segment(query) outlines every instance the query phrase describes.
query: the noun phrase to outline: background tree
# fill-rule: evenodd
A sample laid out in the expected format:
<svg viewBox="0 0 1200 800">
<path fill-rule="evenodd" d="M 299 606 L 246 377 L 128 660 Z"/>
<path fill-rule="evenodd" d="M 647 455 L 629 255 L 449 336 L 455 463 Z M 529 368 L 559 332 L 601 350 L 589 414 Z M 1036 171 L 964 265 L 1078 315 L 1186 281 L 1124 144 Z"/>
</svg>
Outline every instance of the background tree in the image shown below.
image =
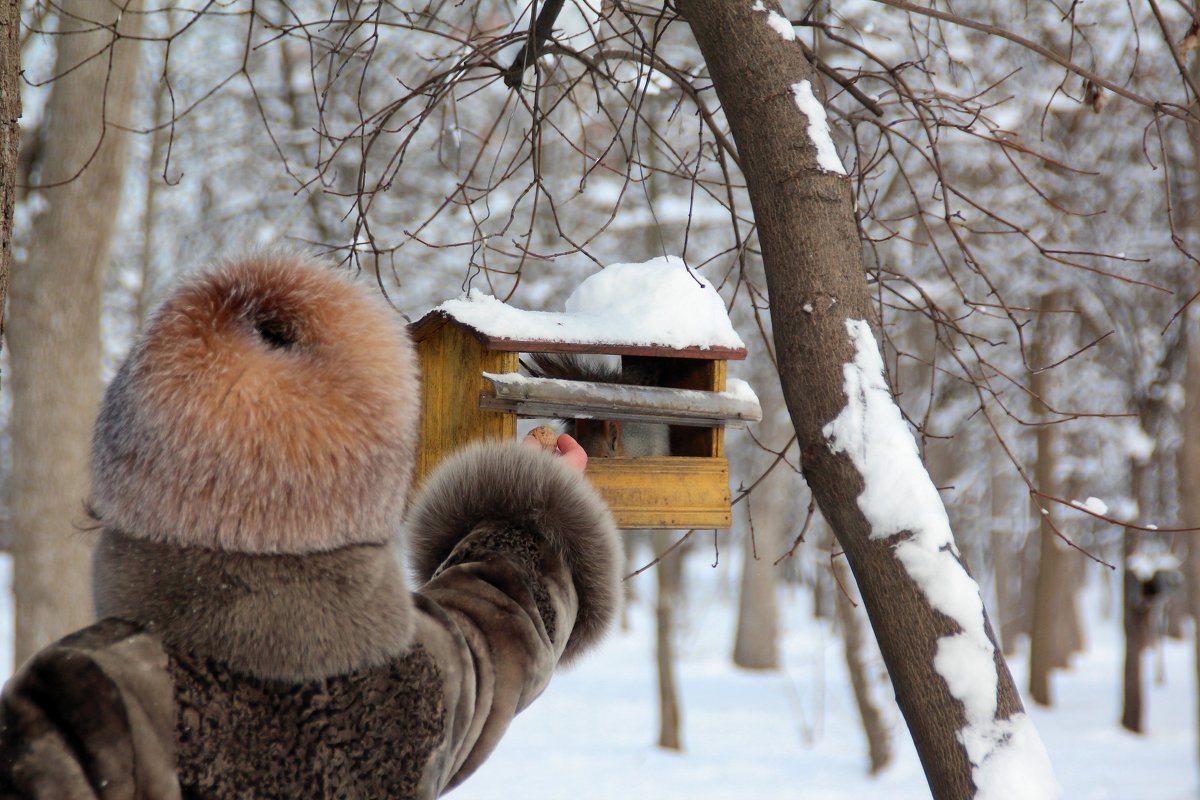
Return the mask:
<svg viewBox="0 0 1200 800">
<path fill-rule="evenodd" d="M 732 656 L 734 664 L 745 669 L 774 670 L 780 668 L 779 641 L 780 622 L 779 593 L 782 572 L 777 562 L 791 528 L 800 512 L 800 481 L 794 471 L 779 461 L 776 454 L 764 450 L 757 453 L 754 465 L 739 464 L 739 475 L 763 473 L 763 477 L 744 498 L 739 510 L 744 516 L 742 544 L 742 568 L 738 591 L 738 613 Z M 753 435 L 765 442 L 787 442 L 791 451 L 791 424 L 786 420 L 785 409 L 768 407 L 764 411 L 764 422 Z"/>
<path fill-rule="evenodd" d="M 140 27 L 140 0 L 95 3 L 88 0 L 66 0 L 56 6 L 56 76 L 46 110 L 45 140 L 34 172 L 42 207 L 33 222 L 27 254 L 13 269 L 9 315 L 12 465 L 8 496 L 12 516 L 16 631 L 15 657 L 18 663 L 55 639 L 89 623 L 93 617 L 90 584 L 90 542 L 78 532 L 86 522 L 82 500 L 88 495 L 91 433 L 101 389 L 101 308 L 106 270 L 124 183 L 126 142 L 138 59 L 136 36 Z"/>
<path fill-rule="evenodd" d="M 11 261 L 20 132 L 19 119 L 21 115 L 20 76 L 20 0 L 7 0 L 0 8 L 0 118 L 0 347 L 2 344 L 4 329 L 4 309 L 8 291 Z"/>
<path fill-rule="evenodd" d="M 884 717 L 884 709 L 877 697 L 868 653 L 873 649 L 870 640 L 871 633 L 857 602 L 857 591 L 852 589 L 853 579 L 845 558 L 831 558 L 832 569 L 845 594 L 836 601 L 836 611 L 842 634 L 844 651 L 855 699 L 867 741 L 870 770 L 872 774 L 879 772 L 891 762 L 892 756 L 891 738 Z"/>
</svg>

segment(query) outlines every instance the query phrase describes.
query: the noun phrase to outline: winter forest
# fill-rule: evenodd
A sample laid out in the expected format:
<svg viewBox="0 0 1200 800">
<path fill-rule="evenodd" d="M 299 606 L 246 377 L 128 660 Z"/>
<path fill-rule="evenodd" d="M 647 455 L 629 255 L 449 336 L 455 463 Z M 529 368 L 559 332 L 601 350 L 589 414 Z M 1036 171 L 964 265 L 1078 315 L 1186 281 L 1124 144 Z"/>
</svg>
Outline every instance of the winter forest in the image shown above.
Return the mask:
<svg viewBox="0 0 1200 800">
<path fill-rule="evenodd" d="M 450 797 L 477 798 L 1186 798 L 1200 790 L 1200 254 L 1200 4 L 1191 1 L 767 0 L 532 0 L 5 0 L 0 188 L 16 209 L 3 232 L 12 254 L 0 378 L 0 680 L 48 643 L 91 622 L 88 450 L 102 390 L 157 303 L 178 277 L 228 254 L 280 247 L 314 254 L 372 284 L 408 322 L 468 292 L 532 311 L 560 312 L 578 285 L 607 266 L 676 257 L 718 294 L 748 355 L 727 368 L 757 393 L 764 419 L 726 432 L 733 528 L 625 531 L 625 609 L 603 647 L 555 677 L 479 771 Z"/>
</svg>

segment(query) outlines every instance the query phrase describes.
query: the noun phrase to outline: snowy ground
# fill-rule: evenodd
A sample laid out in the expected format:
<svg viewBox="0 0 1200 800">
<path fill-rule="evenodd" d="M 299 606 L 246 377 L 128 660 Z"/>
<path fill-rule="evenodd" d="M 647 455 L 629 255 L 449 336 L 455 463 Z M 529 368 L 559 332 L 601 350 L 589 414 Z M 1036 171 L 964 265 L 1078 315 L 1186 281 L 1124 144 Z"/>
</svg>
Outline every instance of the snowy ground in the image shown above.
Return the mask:
<svg viewBox="0 0 1200 800">
<path fill-rule="evenodd" d="M 812 620 L 805 593 L 786 594 L 784 668 L 779 674 L 751 674 L 729 665 L 734 622 L 727 576 L 716 577 L 698 553 L 690 562 L 690 610 L 681 642 L 680 674 L 687 753 L 676 755 L 656 749 L 656 693 L 653 670 L 653 616 L 645 602 L 632 609 L 629 631 L 616 635 L 575 669 L 557 675 L 546 693 L 516 721 L 492 758 L 451 797 L 455 800 L 481 800 L 510 795 L 517 786 L 523 799 L 628 800 L 727 800 L 731 798 L 829 800 L 929 798 L 916 753 L 893 705 L 894 764 L 876 779 L 866 775 L 866 748 L 847 680 L 840 643 L 824 625 Z M 1163 651 L 1166 685 L 1152 687 L 1147 695 L 1149 735 L 1135 737 L 1117 727 L 1121 654 L 1118 621 L 1090 620 L 1091 651 L 1055 680 L 1056 709 L 1031 711 L 1049 751 L 1066 798 L 1129 800 L 1175 800 L 1200 797 L 1197 775 L 1190 643 L 1170 642 Z M 1009 664 L 1020 684 L 1028 677 L 1023 659 Z M 651 573 L 639 577 L 644 598 L 653 590 Z M 723 560 L 718 570 L 734 571 L 733 559 Z"/>
<path fill-rule="evenodd" d="M 492 758 L 452 796 L 453 800 L 491 800 L 519 795 L 524 800 L 650 800 L 728 800 L 732 798 L 842 800 L 929 798 L 923 775 L 902 723 L 893 709 L 895 763 L 876 779 L 866 775 L 865 746 L 849 690 L 838 640 L 827 628 L 811 619 L 806 593 L 789 591 L 784 595 L 784 670 L 773 674 L 748 674 L 729 665 L 733 628 L 731 577 L 738 574 L 733 558 L 726 558 L 712 571 L 699 552 L 689 559 L 689 609 L 680 640 L 680 670 L 686 754 L 670 754 L 654 748 L 656 699 L 653 671 L 653 617 L 646 604 L 653 586 L 650 572 L 635 580 L 643 600 L 631 608 L 628 631 L 618 633 L 575 669 L 557 675 L 546 693 L 516 721 Z M 1166 682 L 1148 692 L 1149 735 L 1124 734 L 1117 726 L 1121 651 L 1118 621 L 1090 619 L 1090 651 L 1055 680 L 1056 708 L 1031 710 L 1068 798 L 1127 800 L 1177 800 L 1200 797 L 1195 760 L 1191 644 L 1169 641 L 1160 655 Z M 0 677 L 11 672 L 8 558 L 0 560 Z M 1010 665 L 1021 682 L 1026 674 L 1024 662 L 1015 658 Z M 1152 676 L 1160 659 L 1156 653 L 1147 661 Z"/>
</svg>

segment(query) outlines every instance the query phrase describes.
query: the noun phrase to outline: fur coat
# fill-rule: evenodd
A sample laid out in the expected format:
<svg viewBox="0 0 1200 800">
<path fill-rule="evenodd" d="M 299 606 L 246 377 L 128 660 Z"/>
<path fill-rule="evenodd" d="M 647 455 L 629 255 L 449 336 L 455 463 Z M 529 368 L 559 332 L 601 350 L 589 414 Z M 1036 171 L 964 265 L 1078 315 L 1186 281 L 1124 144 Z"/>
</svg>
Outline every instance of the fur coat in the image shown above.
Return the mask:
<svg viewBox="0 0 1200 800">
<path fill-rule="evenodd" d="M 106 392 L 94 444 L 94 512 L 101 530 L 95 556 L 95 599 L 101 621 L 48 647 L 17 671 L 0 696 L 0 798 L 434 798 L 472 773 L 494 748 L 513 717 L 539 695 L 558 663 L 576 658 L 604 633 L 618 604 L 619 546 L 609 513 L 590 485 L 551 455 L 513 443 L 473 444 L 441 464 L 410 505 L 406 497 L 415 449 L 417 377 L 411 346 L 394 313 L 363 288 L 324 268 L 294 258 L 266 257 L 227 264 L 184 284 L 159 311 Z M 401 554 L 405 550 L 419 589 L 410 593 Z"/>
</svg>

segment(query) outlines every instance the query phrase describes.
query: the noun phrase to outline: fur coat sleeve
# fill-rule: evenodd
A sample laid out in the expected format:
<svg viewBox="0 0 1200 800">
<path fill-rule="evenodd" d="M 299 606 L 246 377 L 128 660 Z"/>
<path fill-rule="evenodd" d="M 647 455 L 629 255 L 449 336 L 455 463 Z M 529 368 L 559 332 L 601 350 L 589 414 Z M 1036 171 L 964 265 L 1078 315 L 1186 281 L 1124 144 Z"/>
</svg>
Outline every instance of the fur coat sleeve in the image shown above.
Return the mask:
<svg viewBox="0 0 1200 800">
<path fill-rule="evenodd" d="M 390 657 L 367 656 L 343 675 L 281 679 L 275 659 L 269 680 L 244 673 L 258 671 L 252 661 L 231 669 L 212 638 L 195 638 L 168 616 L 187 600 L 132 602 L 118 607 L 122 620 L 108 619 L 41 652 L 8 683 L 0 700 L 0 798 L 133 798 L 224 797 L 373 796 L 435 798 L 467 777 L 493 750 L 512 719 L 543 691 L 557 664 L 577 657 L 601 636 L 617 609 L 620 546 L 608 510 L 585 480 L 544 453 L 510 442 L 470 445 L 435 471 L 408 514 L 407 547 L 419 584 L 409 607 L 411 637 Z M 177 591 L 221 585 L 233 604 L 247 603 L 237 592 L 270 591 L 292 615 L 304 599 L 287 599 L 287 586 L 262 586 L 280 570 L 278 557 L 267 571 L 256 566 L 260 557 L 240 556 L 221 565 L 182 552 L 173 557 L 191 571 L 171 575 L 167 546 L 124 540 L 119 553 L 122 583 L 153 574 Z M 348 582 L 336 550 L 310 576 L 331 575 L 329 591 L 304 590 L 328 603 Z M 312 624 L 313 638 L 365 636 L 361 618 L 349 615 L 336 630 Z M 309 751 L 322 757 L 298 757 L 294 738 L 323 737 Z M 414 695 L 419 699 L 389 711 L 387 698 Z M 236 759 L 240 784 L 218 767 Z M 254 615 L 269 632 L 273 605 Z M 390 547 L 359 546 L 355 558 L 372 549 L 390 553 Z M 194 720 L 219 721 L 200 733 Z M 156 548 L 152 569 L 148 568 L 146 548 Z M 323 694 L 319 711 L 305 704 Z M 196 570 L 221 571 L 201 579 Z"/>
<path fill-rule="evenodd" d="M 473 445 L 443 464 L 431 477 L 410 516 L 409 547 L 419 582 L 417 640 L 433 652 L 446 678 L 447 748 L 439 760 L 440 781 L 451 787 L 472 773 L 494 748 L 514 716 L 541 694 L 558 662 L 570 662 L 595 643 L 608 626 L 620 602 L 619 588 L 620 546 L 607 508 L 583 478 L 541 451 L 510 443 Z"/>
<path fill-rule="evenodd" d="M 166 668 L 167 657 L 159 641 L 126 621 L 106 620 L 68 637 L 38 653 L 11 679 L 0 699 L 0 798 L 35 798 L 39 800 L 121 800 L 128 797 L 149 800 L 178 800 L 181 791 L 176 776 L 173 731 L 175 711 L 171 683 Z"/>
</svg>

